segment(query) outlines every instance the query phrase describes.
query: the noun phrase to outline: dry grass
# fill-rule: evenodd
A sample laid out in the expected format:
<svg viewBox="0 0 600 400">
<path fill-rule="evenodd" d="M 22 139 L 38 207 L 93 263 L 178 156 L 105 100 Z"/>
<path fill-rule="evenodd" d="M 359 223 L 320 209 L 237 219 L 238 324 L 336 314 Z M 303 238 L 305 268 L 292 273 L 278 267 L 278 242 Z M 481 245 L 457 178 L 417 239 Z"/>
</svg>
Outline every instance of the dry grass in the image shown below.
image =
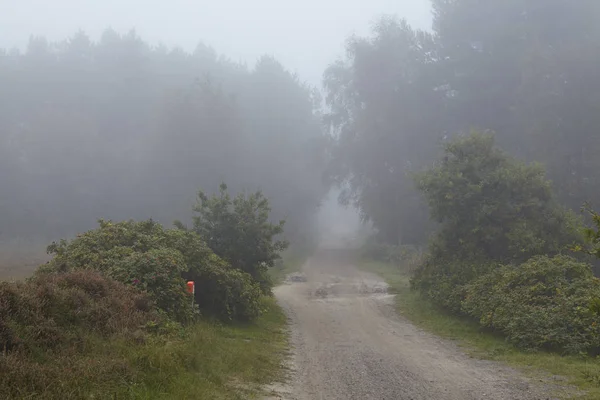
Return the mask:
<svg viewBox="0 0 600 400">
<path fill-rule="evenodd" d="M 123 360 L 101 353 L 88 357 L 100 344 L 111 341 L 136 341 L 149 339 L 151 334 L 149 328 L 163 324 L 167 321 L 154 311 L 151 303 L 145 296 L 131 288 L 90 271 L 80 271 L 70 273 L 49 275 L 39 274 L 26 282 L 0 282 L 0 347 L 2 351 L 0 358 L 0 398 L 65 398 L 65 390 L 74 392 L 66 396 L 79 396 L 87 386 L 86 382 L 100 381 L 104 382 L 117 376 L 131 377 L 134 372 Z"/>
</svg>

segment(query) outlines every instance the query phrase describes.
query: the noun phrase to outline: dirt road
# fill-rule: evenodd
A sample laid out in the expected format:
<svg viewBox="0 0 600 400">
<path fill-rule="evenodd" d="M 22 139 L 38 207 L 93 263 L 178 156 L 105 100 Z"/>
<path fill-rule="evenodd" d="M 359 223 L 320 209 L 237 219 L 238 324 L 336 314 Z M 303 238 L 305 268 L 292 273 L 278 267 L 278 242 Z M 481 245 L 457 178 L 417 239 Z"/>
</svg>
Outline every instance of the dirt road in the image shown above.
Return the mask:
<svg viewBox="0 0 600 400">
<path fill-rule="evenodd" d="M 301 400 L 430 400 L 544 400 L 552 398 L 544 392 L 548 389 L 534 384 L 512 369 L 490 362 L 470 358 L 450 342 L 425 333 L 394 313 L 391 296 L 386 293 L 387 285 L 376 276 L 358 271 L 347 257 L 343 257 L 339 251 L 322 251 L 306 264 L 303 271 L 307 281 L 289 281 L 276 289 L 276 296 L 288 314 L 291 321 L 293 352 L 291 363 L 294 371 L 289 385 L 273 395 L 272 399 Z"/>
</svg>

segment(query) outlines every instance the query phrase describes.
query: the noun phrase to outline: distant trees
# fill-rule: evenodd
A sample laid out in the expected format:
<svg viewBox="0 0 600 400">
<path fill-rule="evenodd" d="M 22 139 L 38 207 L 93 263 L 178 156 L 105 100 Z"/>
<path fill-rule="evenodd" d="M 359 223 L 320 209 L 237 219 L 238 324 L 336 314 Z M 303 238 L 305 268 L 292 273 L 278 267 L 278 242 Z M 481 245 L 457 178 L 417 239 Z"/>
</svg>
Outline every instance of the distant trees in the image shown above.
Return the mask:
<svg viewBox="0 0 600 400">
<path fill-rule="evenodd" d="M 351 38 L 346 59 L 333 64 L 325 74 L 326 97 L 332 109 L 328 119 L 337 135 L 336 161 L 331 174 L 349 185 L 347 196 L 379 230 L 382 238 L 391 243 L 425 243 L 430 230 L 427 216 L 409 175 L 430 165 L 436 160 L 442 143 L 457 133 L 478 130 L 494 130 L 499 144 L 510 154 L 528 161 L 537 161 L 543 164 L 561 202 L 576 211 L 586 201 L 599 202 L 600 136 L 596 133 L 599 123 L 600 78 L 597 66 L 600 59 L 600 30 L 596 22 L 600 16 L 600 3 L 592 0 L 573 2 L 562 0 L 494 0 L 490 1 L 456 0 L 432 0 L 434 15 L 433 34 L 413 30 L 406 22 L 387 18 L 378 23 L 370 38 Z"/>
<path fill-rule="evenodd" d="M 364 217 L 372 222 L 386 241 L 393 243 L 408 243 L 423 242 L 426 238 L 426 211 L 415 190 L 410 173 L 423 167 L 437 152 L 436 143 L 442 139 L 443 126 L 438 117 L 444 106 L 444 95 L 434 89 L 442 83 L 436 73 L 435 64 L 437 57 L 434 36 L 413 30 L 404 22 L 384 18 L 375 28 L 373 38 L 365 39 L 355 38 L 350 41 L 347 51 L 347 60 L 335 63 L 326 71 L 324 81 L 327 92 L 326 100 L 332 110 L 326 118 L 337 137 L 337 146 L 334 150 L 331 174 L 339 182 L 348 181 L 349 185 L 342 199 L 357 206 Z"/>
<path fill-rule="evenodd" d="M 0 51 L 0 179 L 3 194 L 0 203 L 1 238 L 17 235 L 68 235 L 91 228 L 97 218 L 124 219 L 128 218 L 145 219 L 150 217 L 169 223 L 175 219 L 190 220 L 196 187 L 217 188 L 220 181 L 228 181 L 232 192 L 261 189 L 272 201 L 273 219 L 288 219 L 289 236 L 306 236 L 311 227 L 311 216 L 328 189 L 322 179 L 327 154 L 315 92 L 271 58 L 265 57 L 252 69 L 220 57 L 211 48 L 201 45 L 193 52 L 150 46 L 133 32 L 123 35 L 108 29 L 96 43 L 79 31 L 64 43 L 50 43 L 42 38 L 32 38 L 25 53 Z"/>
<path fill-rule="evenodd" d="M 600 3 L 590 0 L 572 2 L 565 0 L 498 0 L 482 2 L 469 0 L 432 0 L 435 14 L 434 25 L 441 58 L 441 69 L 453 96 L 448 112 L 452 117 L 451 131 L 468 130 L 473 127 L 496 130 L 500 145 L 511 154 L 544 163 L 560 199 L 574 209 L 578 209 L 586 201 L 599 201 L 600 185 L 596 172 L 599 166 L 600 136 L 596 133 L 600 122 L 598 113 L 600 88 L 600 73 L 596 67 L 600 59 L 600 30 L 596 21 L 600 15 Z"/>
</svg>

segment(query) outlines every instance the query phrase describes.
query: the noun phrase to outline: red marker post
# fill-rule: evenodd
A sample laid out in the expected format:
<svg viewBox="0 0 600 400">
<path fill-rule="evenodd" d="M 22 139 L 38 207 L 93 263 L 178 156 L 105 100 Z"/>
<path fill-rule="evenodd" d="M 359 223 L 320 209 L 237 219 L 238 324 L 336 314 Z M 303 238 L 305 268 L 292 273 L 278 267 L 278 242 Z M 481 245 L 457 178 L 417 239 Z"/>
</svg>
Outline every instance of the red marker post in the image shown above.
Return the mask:
<svg viewBox="0 0 600 400">
<path fill-rule="evenodd" d="M 192 307 L 194 304 L 195 286 L 195 282 L 193 281 L 187 281 L 187 289 L 190 294 L 192 294 Z"/>
</svg>

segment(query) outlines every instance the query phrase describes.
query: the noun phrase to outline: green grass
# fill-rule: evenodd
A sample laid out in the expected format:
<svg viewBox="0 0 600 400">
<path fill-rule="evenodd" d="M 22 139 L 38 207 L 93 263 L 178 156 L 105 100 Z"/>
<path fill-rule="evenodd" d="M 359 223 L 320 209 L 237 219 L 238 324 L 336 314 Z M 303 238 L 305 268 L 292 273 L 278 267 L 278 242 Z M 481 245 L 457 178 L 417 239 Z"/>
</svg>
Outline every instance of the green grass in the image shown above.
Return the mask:
<svg viewBox="0 0 600 400">
<path fill-rule="evenodd" d="M 154 346 L 127 354 L 127 358 L 140 365 L 143 376 L 140 383 L 126 390 L 123 398 L 140 399 L 238 399 L 259 398 L 261 386 L 282 379 L 282 365 L 287 349 L 286 317 L 272 298 L 264 298 L 263 303 L 263 313 L 256 322 L 246 325 L 222 325 L 209 322 L 201 322 L 187 329 L 184 336 L 181 340 L 159 346 Z"/>
<path fill-rule="evenodd" d="M 396 305 L 398 312 L 416 325 L 439 336 L 454 340 L 469 353 L 474 356 L 481 358 L 500 361 L 517 368 L 529 375 L 542 379 L 552 376 L 561 376 L 567 380 L 563 384 L 570 384 L 582 390 L 581 396 L 571 397 L 583 400 L 595 400 L 600 399 L 600 359 L 596 359 L 584 357 L 564 357 L 557 354 L 541 352 L 523 352 L 507 342 L 501 337 L 488 332 L 484 332 L 475 321 L 448 314 L 434 305 L 429 301 L 410 289 L 409 276 L 402 268 L 388 264 L 370 261 L 362 261 L 361 267 L 382 277 L 390 286 L 390 291 L 396 294 Z"/>
</svg>

